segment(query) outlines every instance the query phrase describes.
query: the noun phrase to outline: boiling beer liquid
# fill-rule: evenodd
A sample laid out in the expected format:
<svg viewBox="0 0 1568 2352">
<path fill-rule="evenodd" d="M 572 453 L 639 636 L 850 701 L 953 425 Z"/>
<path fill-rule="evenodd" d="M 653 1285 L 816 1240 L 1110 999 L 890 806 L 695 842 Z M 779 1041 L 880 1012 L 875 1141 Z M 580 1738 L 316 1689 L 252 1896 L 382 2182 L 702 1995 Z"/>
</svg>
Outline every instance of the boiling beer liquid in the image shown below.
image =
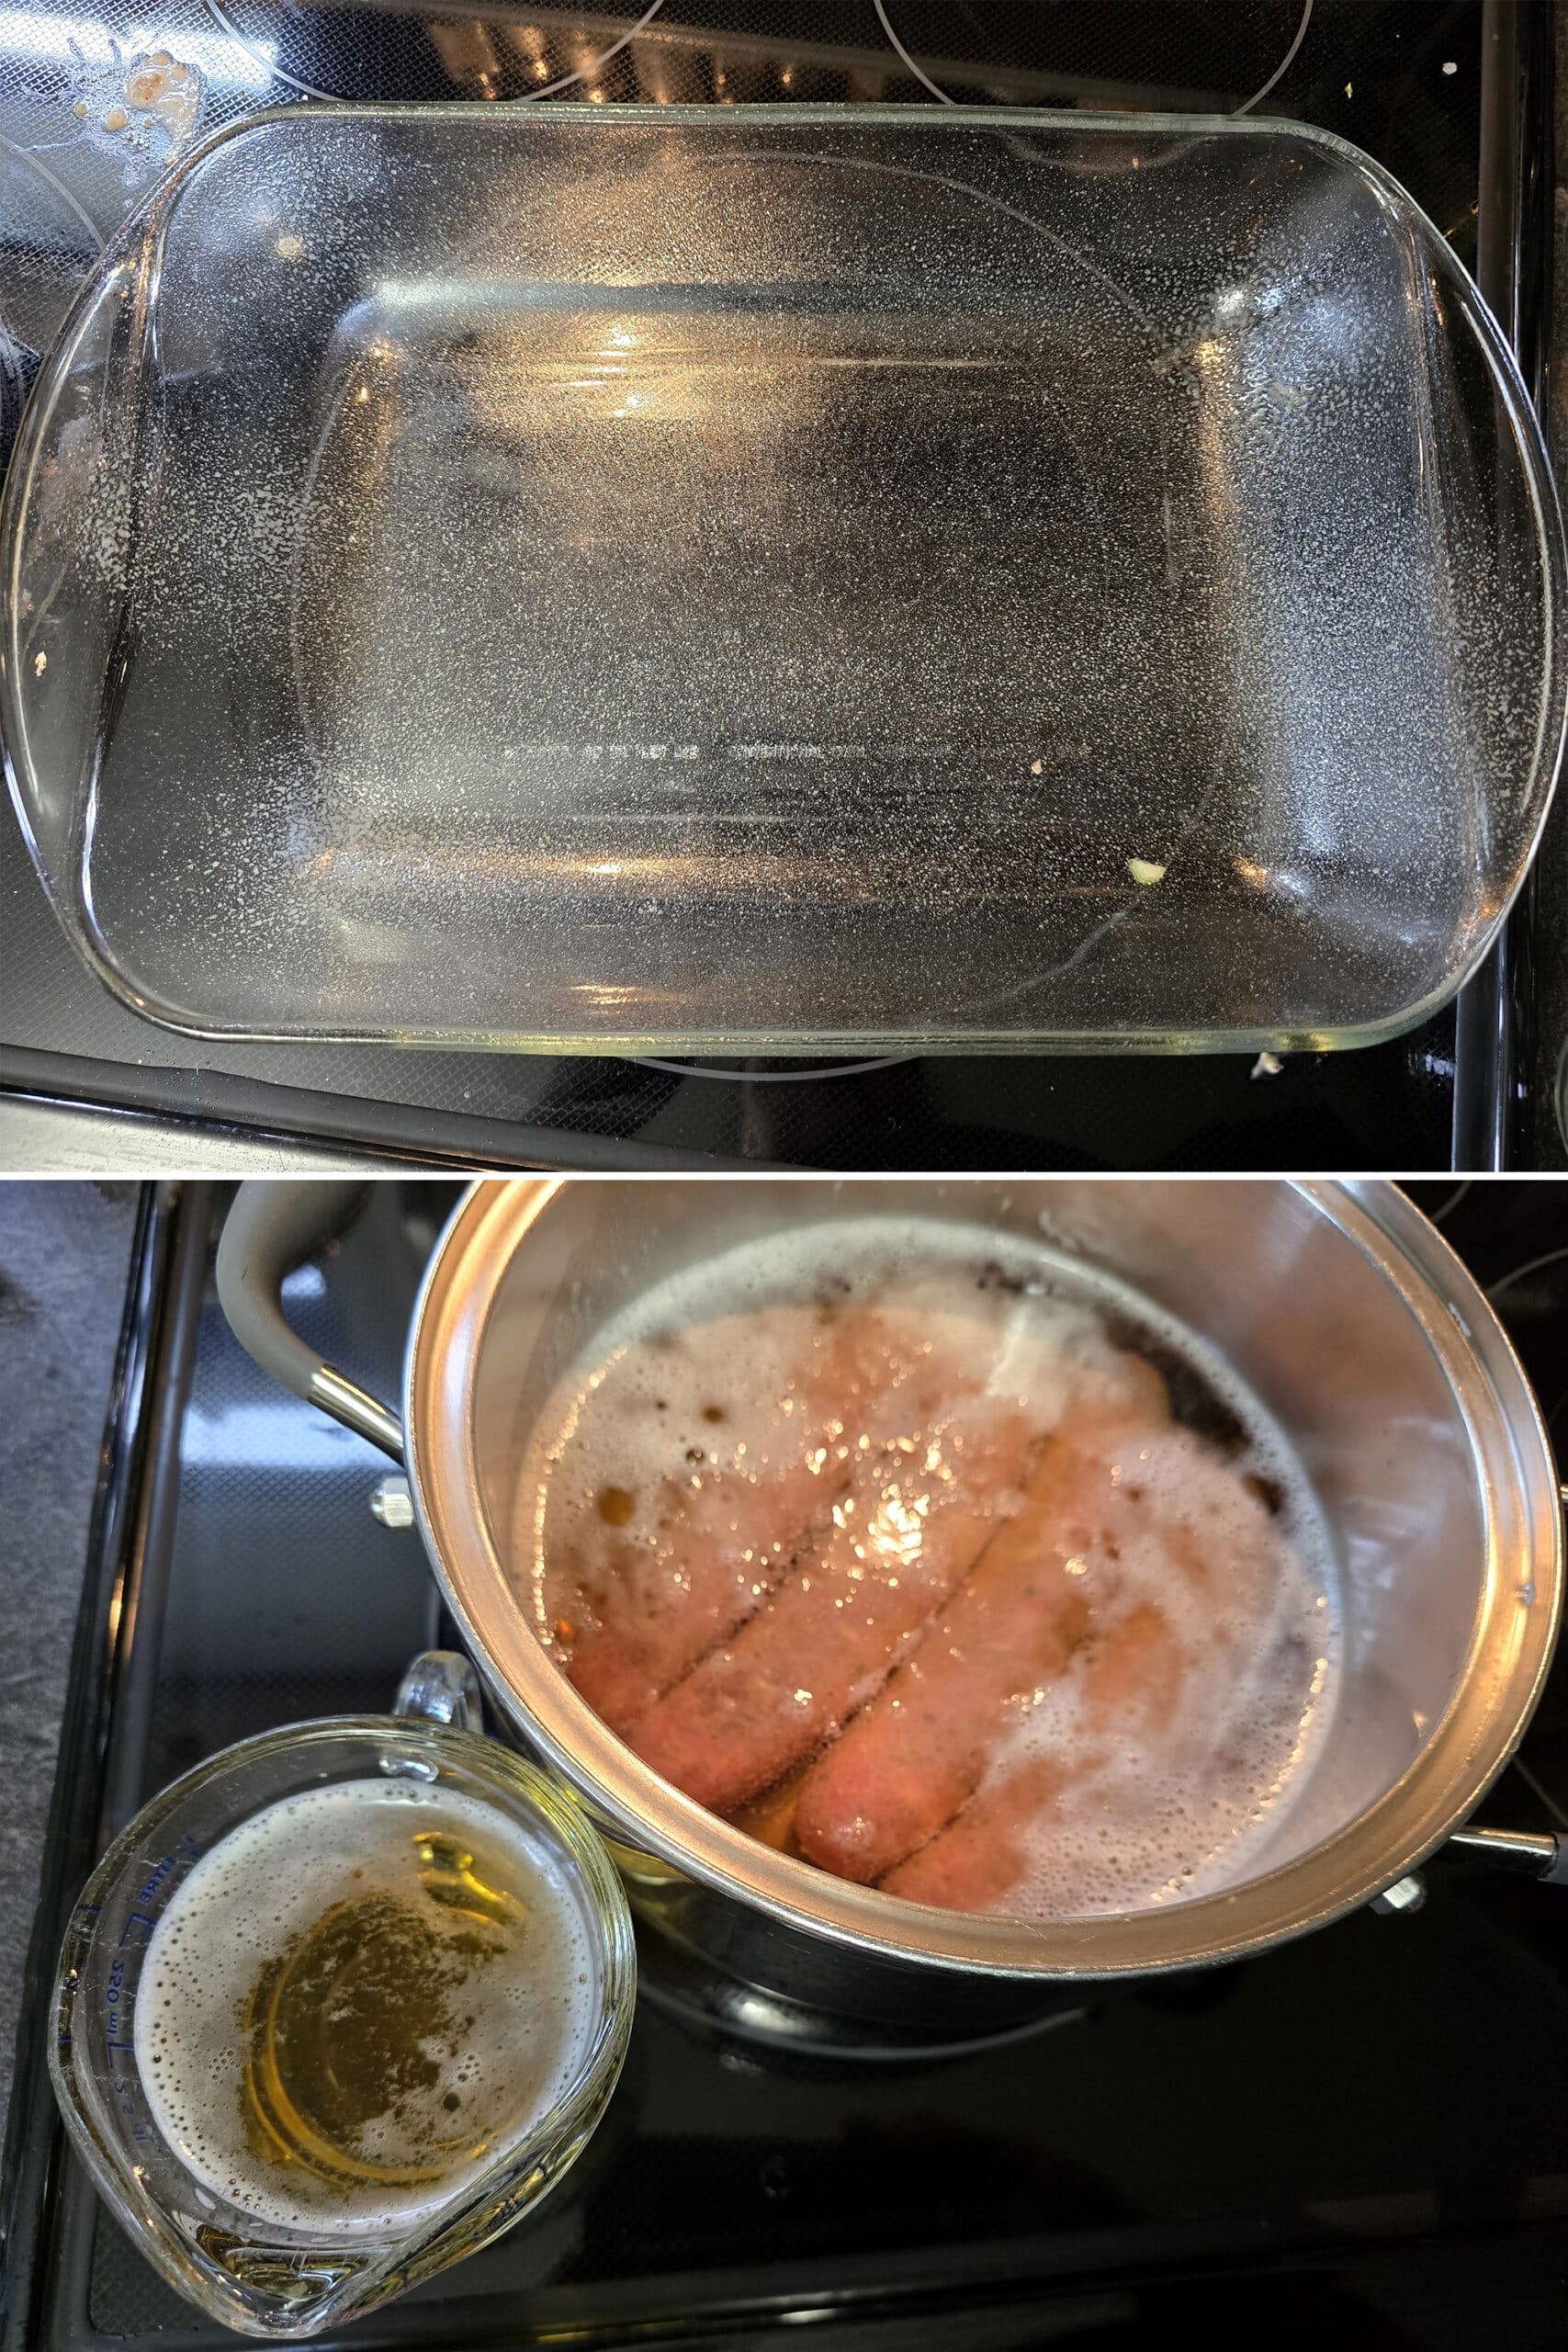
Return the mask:
<svg viewBox="0 0 1568 2352">
<path fill-rule="evenodd" d="M 403 2232 L 485 2171 L 561 2098 L 579 2070 L 592 2025 L 596 1985 L 584 1918 L 552 1852 L 508 1816 L 464 1795 L 401 1781 L 365 1780 L 304 1792 L 276 1804 L 222 1838 L 183 1881 L 155 1928 L 138 1992 L 134 2037 L 139 2069 L 162 2132 L 197 2177 L 243 2209 L 276 2222 Z"/>
<path fill-rule="evenodd" d="M 892 1496 L 911 1525 L 939 1506 L 955 1431 L 973 1442 L 1007 1414 L 1049 1433 L 1107 1381 L 1125 1386 L 1140 1358 L 1159 1375 L 1165 1398 L 1109 1475 L 1143 1498 L 1144 1519 L 1071 1566 L 1097 1639 L 1158 1623 L 1166 1657 L 1148 1669 L 1161 1705 L 1121 1708 L 1096 1687 L 1092 1638 L 1054 1679 L 1024 1679 L 998 1720 L 976 1802 L 1027 1768 L 1051 1792 L 1033 1823 L 1019 1822 L 1017 1872 L 979 1906 L 1027 1917 L 1129 1911 L 1233 1886 L 1264 1867 L 1324 1752 L 1338 1693 L 1341 1635 L 1337 1565 L 1311 1486 L 1284 1432 L 1214 1349 L 1126 1286 L 1031 1237 L 911 1216 L 832 1218 L 733 1247 L 653 1285 L 598 1333 L 545 1405 L 519 1472 L 513 1574 L 541 1642 L 573 1679 L 628 1661 L 652 1655 L 696 1599 L 714 1611 L 715 1657 L 818 1573 L 842 1513 L 870 1531 Z M 762 1724 L 812 1696 L 806 1669 L 723 1685 L 715 1714 L 686 1719 L 730 1743 L 744 1707 Z M 730 1812 L 740 1826 L 781 1843 L 809 1753 L 787 1777 Z M 628 1696 L 614 1726 L 637 1748 L 661 1690 L 682 1690 L 667 1674 L 647 1687 L 623 1676 Z M 919 1649 L 919 1628 L 870 1663 L 844 1719 L 874 1702 L 894 1664 Z M 811 1520 L 802 1467 L 823 1467 L 821 1507 Z M 1001 1526 L 1019 1496 L 979 1497 Z M 1196 1578 L 1172 1566 L 1172 1537 L 1185 1544 Z M 852 1331 L 860 1334 L 854 1380 L 843 1374 Z"/>
</svg>

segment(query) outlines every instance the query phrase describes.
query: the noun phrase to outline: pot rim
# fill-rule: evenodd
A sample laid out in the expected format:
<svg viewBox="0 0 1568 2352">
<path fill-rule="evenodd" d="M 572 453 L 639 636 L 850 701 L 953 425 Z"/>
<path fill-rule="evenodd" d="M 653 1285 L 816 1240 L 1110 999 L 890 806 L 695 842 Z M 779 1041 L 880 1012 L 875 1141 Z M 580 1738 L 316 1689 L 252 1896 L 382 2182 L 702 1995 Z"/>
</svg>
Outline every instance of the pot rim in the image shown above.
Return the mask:
<svg viewBox="0 0 1568 2352">
<path fill-rule="evenodd" d="M 1412 1764 L 1377 1803 L 1334 1837 L 1252 1882 L 1162 1909 L 1066 1920 L 1030 1920 L 956 1913 L 854 1884 L 763 1846 L 661 1780 L 594 1713 L 538 1643 L 491 1538 L 477 1480 L 471 1438 L 474 1373 L 497 1281 L 565 1180 L 482 1180 L 472 1185 L 456 1208 L 427 1267 L 410 1329 L 402 1397 L 409 1476 L 418 1524 L 442 1589 L 497 1705 L 619 1840 L 723 1894 L 832 1942 L 886 1960 L 1017 1978 L 1115 1977 L 1223 1962 L 1302 1935 L 1357 1907 L 1411 1871 L 1466 1818 L 1517 1747 L 1549 1668 L 1563 1597 L 1562 1496 L 1540 1412 L 1512 1345 L 1484 1295 L 1435 1227 L 1397 1188 L 1382 1180 L 1272 1180 L 1306 1198 L 1395 1290 L 1448 1376 L 1467 1422 L 1487 1536 L 1486 1576 L 1465 1662 L 1450 1703 Z M 491 1269 L 486 1283 L 465 1278 L 478 1261 Z"/>
</svg>

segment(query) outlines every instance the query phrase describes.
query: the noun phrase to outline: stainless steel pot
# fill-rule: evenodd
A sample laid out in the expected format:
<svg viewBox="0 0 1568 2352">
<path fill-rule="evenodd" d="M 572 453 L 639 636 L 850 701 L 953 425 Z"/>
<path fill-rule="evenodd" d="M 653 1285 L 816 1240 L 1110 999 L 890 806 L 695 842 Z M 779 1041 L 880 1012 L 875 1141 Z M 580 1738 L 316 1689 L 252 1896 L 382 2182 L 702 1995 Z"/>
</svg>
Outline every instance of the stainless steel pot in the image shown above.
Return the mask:
<svg viewBox="0 0 1568 2352">
<path fill-rule="evenodd" d="M 1432 1227 L 1386 1183 L 1071 1181 L 615 1182 L 480 1182 L 463 1199 L 431 1260 L 410 1332 L 400 1418 L 320 1363 L 282 1322 L 278 1284 L 353 1188 L 278 1184 L 243 1187 L 219 1256 L 222 1301 L 243 1344 L 288 1385 L 406 1462 L 412 1505 L 444 1590 L 495 1702 L 524 1739 L 570 1781 L 615 1845 L 633 1898 L 733 2022 L 803 2032 L 815 2017 L 930 2037 L 1035 2016 L 1068 1984 L 1233 1959 L 1320 1926 L 1391 1888 L 1460 1826 L 1518 1743 L 1549 1664 L 1563 1587 L 1560 1491 L 1547 1438 L 1517 1358 L 1485 1300 Z M 954 1915 L 845 1883 L 760 1845 L 662 1782 L 593 1714 L 538 1645 L 509 1580 L 507 1551 L 519 1462 L 532 1423 L 553 1385 L 610 1315 L 653 1281 L 724 1246 L 807 1220 L 892 1209 L 1029 1233 L 1123 1279 L 1218 1347 L 1293 1438 L 1334 1534 L 1346 1597 L 1345 1679 L 1329 1749 L 1258 1877 L 1228 1891 L 1126 1917 L 1029 1921 Z M 1568 1839 L 1491 1839 L 1512 1865 L 1568 1878 Z"/>
</svg>

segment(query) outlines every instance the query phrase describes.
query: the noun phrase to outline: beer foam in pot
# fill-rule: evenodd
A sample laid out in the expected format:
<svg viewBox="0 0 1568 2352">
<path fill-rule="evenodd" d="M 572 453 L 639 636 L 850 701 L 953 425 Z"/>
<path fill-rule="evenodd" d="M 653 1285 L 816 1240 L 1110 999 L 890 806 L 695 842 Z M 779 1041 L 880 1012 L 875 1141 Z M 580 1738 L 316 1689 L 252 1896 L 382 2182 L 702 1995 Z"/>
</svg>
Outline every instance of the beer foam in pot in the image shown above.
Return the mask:
<svg viewBox="0 0 1568 2352">
<path fill-rule="evenodd" d="M 1327 1579 L 1274 1525 L 1252 1491 L 1189 1431 L 1174 1429 L 1144 1436 L 1124 1450 L 1119 1467 L 1147 1504 L 1147 1528 L 1118 1524 L 1111 1634 L 1156 1609 L 1164 1621 L 1165 1668 L 1155 1659 L 1128 1678 L 1118 1700 L 1095 1702 L 1092 1652 L 1021 1701 L 1013 1728 L 999 1744 L 975 1803 L 1031 1765 L 1049 1773 L 1054 1794 L 1016 1838 L 1021 1869 L 994 1909 L 1014 1917 L 1113 1915 L 1217 1891 L 1258 1873 L 1322 1752 L 1331 1721 L 1339 1637 Z M 1202 1559 L 1227 1564 L 1224 1580 L 1191 1581 L 1173 1572 L 1167 1532 L 1175 1525 L 1190 1532 Z M 1108 1563 L 1089 1554 L 1084 1584 L 1108 1575 Z"/>
<path fill-rule="evenodd" d="M 673 1476 L 689 1496 L 717 1481 L 753 1486 L 838 1427 L 845 1400 L 834 1379 L 835 1317 L 863 1317 L 881 1372 L 880 1395 L 865 1398 L 855 1440 L 894 1429 L 915 1372 L 931 1367 L 947 1400 L 966 1396 L 998 1408 L 1022 1401 L 1045 1417 L 1065 1404 L 1084 1367 L 1108 1364 L 1114 1353 L 1095 1309 L 1049 1280 L 1037 1247 L 933 1219 L 880 1216 L 795 1227 L 703 1260 L 649 1288 L 596 1334 L 588 1355 L 546 1405 L 521 1471 L 513 1546 L 539 1638 L 558 1648 L 562 1621 L 574 1623 L 563 1567 L 594 1545 L 605 1497 L 649 1495 Z"/>
<path fill-rule="evenodd" d="M 1284 1432 L 1214 1349 L 1124 1284 L 1034 1238 L 936 1218 L 873 1216 L 806 1224 L 731 1248 L 650 1286 L 597 1334 L 546 1405 L 520 1469 L 513 1569 L 541 1640 L 616 1731 L 691 1793 L 703 1793 L 663 1759 L 687 1755 L 703 1770 L 752 1707 L 775 1755 L 774 1706 L 808 1708 L 820 1670 L 771 1683 L 770 1628 L 806 1622 L 796 1587 L 828 1581 L 850 1510 L 865 1528 L 895 1476 L 907 1511 L 910 1457 L 932 1462 L 955 1430 L 976 1455 L 1001 1417 L 1021 1415 L 1038 1438 L 1072 1426 L 1100 1399 L 1133 1399 L 1133 1420 L 1100 1464 L 1102 1540 L 1072 1566 L 1079 1633 L 1065 1666 L 1009 1690 L 987 1731 L 984 1770 L 941 1831 L 875 1880 L 910 1899 L 1043 1918 L 1127 1912 L 1230 1887 L 1262 1871 L 1325 1747 L 1338 1690 L 1337 1569 L 1316 1498 Z M 978 1571 L 970 1568 L 918 1628 L 905 1624 L 784 1775 L 718 1806 L 790 1849 L 794 1787 L 901 1672 L 954 1639 L 942 1630 Z M 964 1497 L 993 1533 L 1027 1505 L 1020 1477 L 995 1494 Z M 913 1508 L 936 1514 L 944 1499 L 935 1479 Z M 1139 1419 L 1138 1363 L 1156 1398 Z M 859 1584 L 834 1605 L 859 1612 L 869 1586 Z M 839 1849 L 852 1868 L 853 1812 Z"/>
</svg>

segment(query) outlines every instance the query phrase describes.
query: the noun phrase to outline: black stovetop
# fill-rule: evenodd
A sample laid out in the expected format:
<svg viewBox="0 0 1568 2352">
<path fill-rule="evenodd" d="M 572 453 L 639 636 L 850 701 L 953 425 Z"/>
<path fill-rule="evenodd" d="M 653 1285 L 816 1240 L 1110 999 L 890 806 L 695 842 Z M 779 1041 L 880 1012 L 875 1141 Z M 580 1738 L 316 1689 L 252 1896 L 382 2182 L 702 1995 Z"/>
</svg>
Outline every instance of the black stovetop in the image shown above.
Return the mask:
<svg viewBox="0 0 1568 2352">
<path fill-rule="evenodd" d="M 626 2075 L 588 2154 L 539 2211 L 492 2249 L 324 2343 L 353 2346 L 747 2342 L 807 2320 L 825 2346 L 1122 2346 L 1181 2324 L 1249 2326 L 1267 2346 L 1500 2346 L 1528 2352 L 1560 2345 L 1568 2243 L 1568 1894 L 1437 1859 L 1415 1916 L 1359 1914 L 1266 1957 L 1183 1980 L 1089 1992 L 1083 2008 L 1027 2042 L 934 2064 L 813 2064 L 703 2036 L 642 1997 Z M 209 1273 L 214 1201 L 199 1188 L 151 1221 L 133 1344 L 150 1350 L 141 1413 L 126 1408 L 113 1427 L 38 1939 L 46 1957 L 94 1852 L 165 1781 L 240 1736 L 315 1713 L 386 1707 L 406 1660 L 442 1629 L 416 1535 L 382 1529 L 367 1509 L 381 1457 L 265 1380 L 226 1331 Z M 210 2347 L 234 2341 L 183 2305 L 147 2267 L 62 2149 L 42 2071 L 45 1999 L 37 1984 L 23 2030 L 17 2105 L 23 2129 L 7 2352 L 97 2352 L 153 2343 Z M 1560 1445 L 1568 1445 L 1568 1185 L 1419 1186 L 1508 1324 Z M 328 1268 L 291 1277 L 289 1312 L 344 1369 L 384 1389 L 447 1188 L 386 1186 Z M 1481 1810 L 1496 1826 L 1547 1827 L 1568 1798 L 1568 1664 L 1558 1665 L 1521 1754 Z"/>
<path fill-rule="evenodd" d="M 1252 1080 L 1250 1055 L 1182 1059 L 1015 1057 L 915 1059 L 813 1080 L 795 1063 L 694 1075 L 672 1065 L 324 1046 L 202 1045 L 162 1032 L 122 1008 L 78 964 L 55 927 L 8 811 L 0 822 L 0 927 L 8 944 L 0 1028 L 0 1082 L 21 1091 L 345 1140 L 473 1165 L 650 1165 L 671 1154 L 834 1168 L 1440 1169 L 1496 1164 L 1504 1136 L 1523 1164 L 1558 1164 L 1545 1046 L 1531 1047 L 1529 940 L 1452 1009 L 1398 1042 L 1360 1052 L 1293 1057 L 1279 1077 Z M 1540 332 L 1549 173 L 1551 7 L 1546 0 L 667 0 L 645 33 L 600 69 L 592 62 L 640 12 L 619 1 L 590 10 L 538 0 L 491 15 L 534 25 L 547 75 L 590 69 L 549 103 L 617 99 L 929 99 L 885 29 L 952 96 L 968 101 L 1234 108 L 1263 88 L 1307 17 L 1301 45 L 1264 101 L 1266 110 L 1323 124 L 1371 150 L 1410 187 L 1520 334 L 1528 367 Z M 73 109 L 153 39 L 205 75 L 203 129 L 312 90 L 346 96 L 512 97 L 528 48 L 488 33 L 482 4 L 463 25 L 413 5 L 276 7 L 247 0 L 82 0 L 68 10 L 0 11 L 0 169 L 28 193 L 28 228 L 0 245 L 0 433 L 14 428 L 17 390 L 92 248 L 148 190 L 160 159 L 86 138 Z"/>
</svg>

